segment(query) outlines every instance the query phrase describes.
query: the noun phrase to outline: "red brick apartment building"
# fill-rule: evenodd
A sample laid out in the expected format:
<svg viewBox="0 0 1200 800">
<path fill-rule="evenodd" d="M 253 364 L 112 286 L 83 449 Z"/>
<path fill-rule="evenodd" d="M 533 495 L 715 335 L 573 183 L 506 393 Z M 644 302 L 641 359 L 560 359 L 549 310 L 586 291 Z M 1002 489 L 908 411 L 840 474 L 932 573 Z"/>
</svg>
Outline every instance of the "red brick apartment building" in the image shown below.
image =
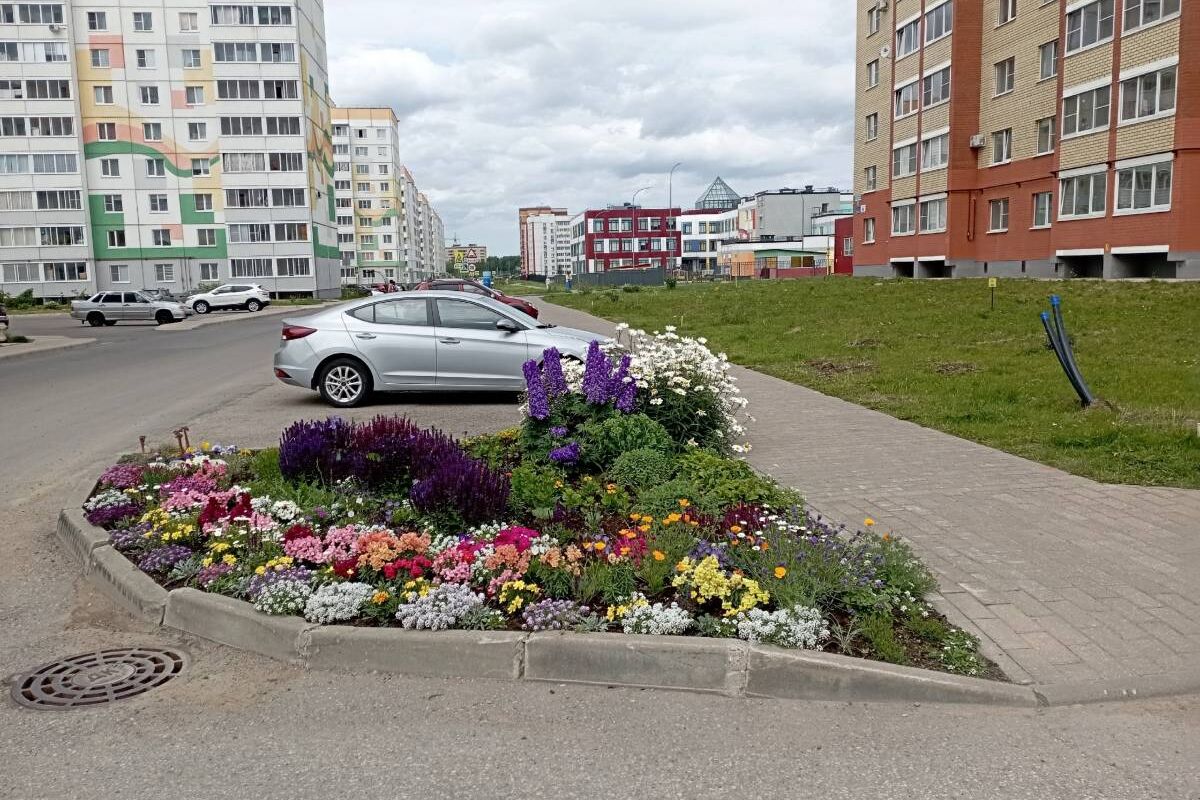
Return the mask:
<svg viewBox="0 0 1200 800">
<path fill-rule="evenodd" d="M 571 253 L 573 274 L 604 272 L 615 269 L 657 267 L 674 268 L 681 251 L 681 234 L 675 221 L 681 214 L 681 208 L 642 208 L 626 204 L 601 210 L 587 210 L 576 215 L 571 222 Z"/>
<path fill-rule="evenodd" d="M 857 27 L 855 165 L 854 272 L 861 275 L 931 277 L 995 276 L 1200 278 L 1200 1 L 1184 0 L 855 0 Z"/>
</svg>

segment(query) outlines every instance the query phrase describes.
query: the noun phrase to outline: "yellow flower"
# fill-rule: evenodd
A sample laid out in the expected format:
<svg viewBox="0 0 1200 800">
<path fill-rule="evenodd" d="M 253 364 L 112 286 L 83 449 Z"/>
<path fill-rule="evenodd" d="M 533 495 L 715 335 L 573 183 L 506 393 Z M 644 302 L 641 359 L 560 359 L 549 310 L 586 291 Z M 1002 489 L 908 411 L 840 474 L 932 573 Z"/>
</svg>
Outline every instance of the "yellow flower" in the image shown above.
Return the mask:
<svg viewBox="0 0 1200 800">
<path fill-rule="evenodd" d="M 231 554 L 227 554 L 222 557 L 222 562 L 228 565 L 232 566 L 237 563 L 237 558 Z"/>
<path fill-rule="evenodd" d="M 678 501 L 679 507 L 686 508 L 690 506 L 690 501 L 685 498 L 680 498 Z"/>
<path fill-rule="evenodd" d="M 202 441 L 200 445 L 202 451 L 207 451 L 211 449 L 211 443 L 207 441 Z"/>
<path fill-rule="evenodd" d="M 777 579 L 783 579 L 787 573 L 787 569 L 781 565 L 774 568 L 774 574 Z"/>
<path fill-rule="evenodd" d="M 603 542 L 599 541 L 594 544 L 595 549 L 598 551 L 603 551 L 607 545 Z"/>
<path fill-rule="evenodd" d="M 554 484 L 556 488 L 563 488 L 564 483 L 560 480 L 556 480 Z"/>
<path fill-rule="evenodd" d="M 378 590 L 373 594 L 371 599 L 373 604 L 381 605 L 387 602 L 390 598 L 390 594 L 386 591 L 382 590 Z"/>
<path fill-rule="evenodd" d="M 664 553 L 658 550 L 652 551 L 652 555 L 655 561 L 663 561 L 666 557 Z"/>
<path fill-rule="evenodd" d="M 864 521 L 864 525 L 867 527 L 872 527 L 876 524 L 873 518 L 868 517 Z"/>
</svg>

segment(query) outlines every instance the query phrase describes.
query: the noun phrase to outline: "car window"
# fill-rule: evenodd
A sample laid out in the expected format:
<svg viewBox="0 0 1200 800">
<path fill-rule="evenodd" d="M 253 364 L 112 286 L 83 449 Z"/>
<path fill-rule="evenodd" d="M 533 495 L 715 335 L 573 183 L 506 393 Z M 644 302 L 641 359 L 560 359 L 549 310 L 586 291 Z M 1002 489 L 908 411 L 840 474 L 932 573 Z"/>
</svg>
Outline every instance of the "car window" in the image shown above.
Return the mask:
<svg viewBox="0 0 1200 800">
<path fill-rule="evenodd" d="M 441 327 L 486 330 L 494 330 L 497 321 L 505 317 L 487 308 L 470 302 L 445 298 L 439 298 L 436 302 Z"/>
<path fill-rule="evenodd" d="M 127 303 L 132 303 L 147 302 L 139 296 L 137 293 L 129 292 L 123 294 L 124 302 Z"/>
<path fill-rule="evenodd" d="M 374 305 L 374 322 L 378 324 L 384 324 L 418 326 L 428 326 L 429 322 L 427 304 L 424 299 L 411 299 L 378 303 Z"/>
<path fill-rule="evenodd" d="M 230 291 L 236 293 L 246 292 L 251 290 L 251 287 L 247 286 L 239 285 L 230 287 Z"/>
<path fill-rule="evenodd" d="M 94 303 L 98 303 L 102 300 L 103 294 L 97 294 L 89 298 L 88 302 Z"/>
<path fill-rule="evenodd" d="M 108 293 L 103 296 L 101 300 L 102 303 L 113 303 L 120 304 L 122 300 L 120 293 Z"/>
<path fill-rule="evenodd" d="M 488 292 L 484 289 L 470 284 L 464 284 L 462 288 L 465 292 L 483 296 L 490 296 Z"/>
<path fill-rule="evenodd" d="M 216 289 L 211 293 L 215 295 L 228 293 L 232 291 L 231 287 L 223 286 Z"/>
</svg>

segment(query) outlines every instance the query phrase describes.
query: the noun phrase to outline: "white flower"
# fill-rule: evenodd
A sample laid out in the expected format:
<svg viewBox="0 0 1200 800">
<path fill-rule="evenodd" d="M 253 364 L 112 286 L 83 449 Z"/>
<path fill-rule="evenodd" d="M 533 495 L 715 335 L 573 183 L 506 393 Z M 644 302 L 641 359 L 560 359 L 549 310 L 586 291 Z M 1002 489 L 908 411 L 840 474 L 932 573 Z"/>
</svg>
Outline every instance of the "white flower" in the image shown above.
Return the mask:
<svg viewBox="0 0 1200 800">
<path fill-rule="evenodd" d="M 688 611 L 679 607 L 677 603 L 672 602 L 669 606 L 657 602 L 652 605 L 634 605 L 621 618 L 622 631 L 627 634 L 680 635 L 687 631 L 692 625 L 694 620 Z"/>
<path fill-rule="evenodd" d="M 305 603 L 304 616 L 310 622 L 327 624 L 354 619 L 361 613 L 362 605 L 374 594 L 374 589 L 371 585 L 363 583 L 335 583 L 322 586 L 312 593 Z"/>
<path fill-rule="evenodd" d="M 829 636 L 829 631 L 818 609 L 798 605 L 791 608 L 768 612 L 761 609 L 755 609 L 737 616 L 738 636 L 746 641 L 772 644 L 782 647 L 812 649 L 818 648 L 821 641 Z"/>
</svg>

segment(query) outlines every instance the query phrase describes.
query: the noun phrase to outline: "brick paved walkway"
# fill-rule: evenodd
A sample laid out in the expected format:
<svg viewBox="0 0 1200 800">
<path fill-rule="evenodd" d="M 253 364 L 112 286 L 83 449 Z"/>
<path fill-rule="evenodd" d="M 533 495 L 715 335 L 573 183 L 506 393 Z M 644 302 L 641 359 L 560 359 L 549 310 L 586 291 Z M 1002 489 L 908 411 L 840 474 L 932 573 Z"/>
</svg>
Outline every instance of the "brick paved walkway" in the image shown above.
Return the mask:
<svg viewBox="0 0 1200 800">
<path fill-rule="evenodd" d="M 951 620 L 981 637 L 985 650 L 1014 680 L 1046 684 L 1105 681 L 1136 686 L 1145 678 L 1200 678 L 1200 491 L 1101 484 L 907 422 L 740 367 L 736 373 L 756 421 L 750 428 L 752 465 L 802 490 L 815 510 L 852 525 L 868 516 L 911 541 L 922 558 L 938 573 L 942 596 L 935 601 Z M 560 323 L 609 333 L 612 325 L 579 312 L 548 305 L 546 317 Z"/>
</svg>

